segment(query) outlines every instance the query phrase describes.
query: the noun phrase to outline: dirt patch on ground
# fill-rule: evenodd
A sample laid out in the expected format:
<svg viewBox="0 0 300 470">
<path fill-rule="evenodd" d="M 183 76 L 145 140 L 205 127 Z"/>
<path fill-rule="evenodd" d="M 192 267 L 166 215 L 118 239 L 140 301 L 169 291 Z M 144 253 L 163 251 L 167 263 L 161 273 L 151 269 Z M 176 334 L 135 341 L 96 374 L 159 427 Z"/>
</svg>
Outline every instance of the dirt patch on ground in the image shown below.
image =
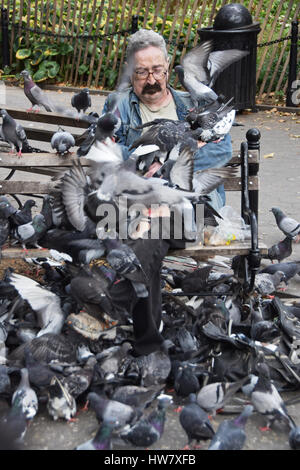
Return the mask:
<svg viewBox="0 0 300 470">
<path fill-rule="evenodd" d="M 23 259 L 13 258 L 15 259 L 2 259 L 0 262 L 0 279 L 3 279 L 6 269 L 10 267 L 14 270 L 15 273 L 23 275 L 35 280 L 40 283 L 43 283 L 43 276 L 45 271 L 42 267 L 29 263 Z"/>
</svg>

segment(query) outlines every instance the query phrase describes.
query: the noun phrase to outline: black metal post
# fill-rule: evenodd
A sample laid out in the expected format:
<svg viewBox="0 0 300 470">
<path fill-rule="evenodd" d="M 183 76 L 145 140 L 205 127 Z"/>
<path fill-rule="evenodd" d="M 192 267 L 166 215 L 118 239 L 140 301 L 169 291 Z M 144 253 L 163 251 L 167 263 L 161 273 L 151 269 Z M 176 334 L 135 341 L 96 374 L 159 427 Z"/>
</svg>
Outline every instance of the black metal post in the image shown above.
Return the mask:
<svg viewBox="0 0 300 470">
<path fill-rule="evenodd" d="M 2 38 L 2 68 L 3 68 L 10 65 L 9 52 L 9 47 L 8 26 L 8 13 L 7 9 L 2 7 L 1 10 L 1 18 Z"/>
<path fill-rule="evenodd" d="M 290 56 L 289 65 L 288 83 L 286 99 L 286 106 L 295 107 L 297 106 L 297 102 L 296 102 L 294 93 L 297 89 L 296 85 L 297 69 L 297 53 L 298 31 L 298 20 L 294 20 L 296 21 L 292 21 L 291 36 Z"/>
<path fill-rule="evenodd" d="M 139 19 L 138 15 L 133 15 L 132 17 L 131 30 L 132 34 L 133 34 L 138 31 L 139 27 L 138 29 L 138 19 Z"/>
<path fill-rule="evenodd" d="M 251 154 L 251 150 L 257 150 L 259 153 L 260 147 L 260 139 L 261 135 L 260 131 L 256 128 L 252 128 L 247 131 L 246 136 L 248 147 L 249 154 Z M 258 190 L 250 190 L 249 193 L 249 205 L 251 209 L 255 214 L 258 221 L 258 205 L 259 203 L 258 198 L 259 194 Z M 255 176 L 258 174 L 259 166 L 259 162 L 255 163 L 251 163 L 251 158 L 249 158 L 249 176 Z"/>
</svg>

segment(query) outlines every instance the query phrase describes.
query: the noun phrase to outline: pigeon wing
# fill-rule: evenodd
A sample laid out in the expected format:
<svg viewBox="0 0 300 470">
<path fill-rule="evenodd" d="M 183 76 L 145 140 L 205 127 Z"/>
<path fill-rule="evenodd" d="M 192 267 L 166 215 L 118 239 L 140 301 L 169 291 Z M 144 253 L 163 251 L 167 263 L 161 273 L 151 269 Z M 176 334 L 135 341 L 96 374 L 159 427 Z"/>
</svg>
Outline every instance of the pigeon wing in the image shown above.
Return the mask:
<svg viewBox="0 0 300 470">
<path fill-rule="evenodd" d="M 170 179 L 172 183 L 178 185 L 182 189 L 189 190 L 187 191 L 192 191 L 193 168 L 194 168 L 193 161 L 193 152 L 188 149 L 184 149 L 179 155 L 177 159 L 170 172 Z"/>
<path fill-rule="evenodd" d="M 56 108 L 54 106 L 50 101 L 48 97 L 47 97 L 45 93 L 41 88 L 36 85 L 30 89 L 30 91 L 33 97 L 36 101 L 38 105 L 40 105 L 44 106 L 46 110 L 51 112 L 52 111 Z"/>
<path fill-rule="evenodd" d="M 209 70 L 210 74 L 210 78 L 209 87 L 213 86 L 217 78 L 222 71 L 235 62 L 236 62 L 249 54 L 249 51 L 243 51 L 235 49 L 229 49 L 231 50 L 214 51 L 209 54 L 207 66 Z"/>
<path fill-rule="evenodd" d="M 195 47 L 184 56 L 182 60 L 182 65 L 184 69 L 184 74 L 191 74 L 198 78 L 197 79 L 205 84 L 209 81 L 209 76 L 207 68 L 207 63 L 209 55 L 212 51 L 213 47 L 213 40 L 209 40 L 202 43 Z"/>
</svg>

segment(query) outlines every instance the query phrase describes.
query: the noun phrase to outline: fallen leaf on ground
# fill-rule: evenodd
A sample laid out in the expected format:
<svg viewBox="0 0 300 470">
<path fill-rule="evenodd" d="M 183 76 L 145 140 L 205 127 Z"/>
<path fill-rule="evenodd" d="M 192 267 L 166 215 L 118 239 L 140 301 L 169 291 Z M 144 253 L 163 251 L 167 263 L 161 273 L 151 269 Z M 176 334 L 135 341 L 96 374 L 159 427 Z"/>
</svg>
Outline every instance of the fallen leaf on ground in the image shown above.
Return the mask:
<svg viewBox="0 0 300 470">
<path fill-rule="evenodd" d="M 300 135 L 298 135 L 290 134 L 290 137 L 295 138 L 300 138 Z"/>
<path fill-rule="evenodd" d="M 270 153 L 263 156 L 263 158 L 273 158 L 274 156 L 274 152 L 272 153 Z"/>
</svg>

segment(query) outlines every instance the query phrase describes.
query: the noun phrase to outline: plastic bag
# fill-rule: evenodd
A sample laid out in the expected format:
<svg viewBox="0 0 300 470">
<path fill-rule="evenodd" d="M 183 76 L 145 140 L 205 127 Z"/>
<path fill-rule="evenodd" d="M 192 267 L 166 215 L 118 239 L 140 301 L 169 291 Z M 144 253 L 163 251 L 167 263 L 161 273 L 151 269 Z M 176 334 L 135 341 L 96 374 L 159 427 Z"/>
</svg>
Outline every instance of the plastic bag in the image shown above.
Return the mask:
<svg viewBox="0 0 300 470">
<path fill-rule="evenodd" d="M 228 206 L 224 206 L 218 211 L 222 218 L 223 219 L 218 219 L 218 227 L 212 227 L 209 232 L 205 238 L 205 244 L 214 246 L 221 245 L 229 245 L 233 241 L 243 241 L 251 238 L 251 233 L 250 226 L 246 224 L 242 218 L 232 207 Z"/>
</svg>

